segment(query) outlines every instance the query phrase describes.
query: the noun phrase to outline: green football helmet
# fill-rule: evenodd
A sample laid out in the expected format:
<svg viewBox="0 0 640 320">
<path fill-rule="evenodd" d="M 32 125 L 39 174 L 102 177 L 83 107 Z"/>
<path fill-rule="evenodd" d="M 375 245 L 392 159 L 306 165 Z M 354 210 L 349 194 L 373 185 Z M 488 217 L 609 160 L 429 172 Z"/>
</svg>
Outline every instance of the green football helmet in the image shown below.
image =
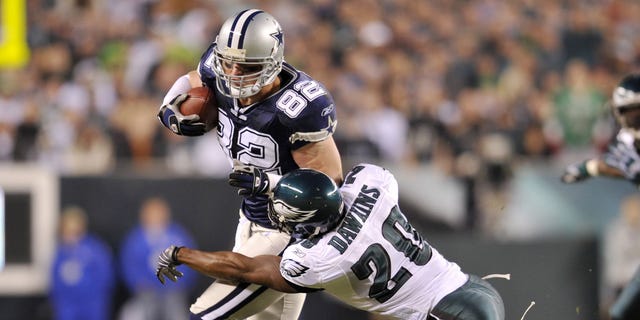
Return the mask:
<svg viewBox="0 0 640 320">
<path fill-rule="evenodd" d="M 610 104 L 613 114 L 620 125 L 633 133 L 633 134 L 636 139 L 640 139 L 640 74 L 629 74 L 622 79 L 613 92 Z"/>
<path fill-rule="evenodd" d="M 274 188 L 269 200 L 269 218 L 278 229 L 288 232 L 296 239 L 306 239 L 321 235 L 334 228 L 342 219 L 344 215 L 344 205 L 342 196 L 338 187 L 334 181 L 324 173 L 310 169 L 297 169 L 283 176 Z"/>
</svg>

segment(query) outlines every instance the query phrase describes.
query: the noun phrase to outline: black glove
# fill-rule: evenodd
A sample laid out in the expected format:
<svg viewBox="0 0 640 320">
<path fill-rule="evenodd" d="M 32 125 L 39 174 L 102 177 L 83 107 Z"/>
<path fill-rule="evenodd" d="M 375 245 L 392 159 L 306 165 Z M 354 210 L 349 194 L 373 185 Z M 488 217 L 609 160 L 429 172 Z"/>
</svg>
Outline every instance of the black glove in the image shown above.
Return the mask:
<svg viewBox="0 0 640 320">
<path fill-rule="evenodd" d="M 266 194 L 269 190 L 270 185 L 268 176 L 265 172 L 258 168 L 253 166 L 241 164 L 235 164 L 233 170 L 229 175 L 229 179 L 228 181 L 231 186 L 239 188 L 238 194 L 242 196 L 253 196 L 261 194 Z"/>
<path fill-rule="evenodd" d="M 199 136 L 206 133 L 206 125 L 201 121 L 199 116 L 195 114 L 185 116 L 179 111 L 179 107 L 189 96 L 188 94 L 184 93 L 173 98 L 168 104 L 161 106 L 157 115 L 158 118 L 163 125 L 173 131 L 175 134 L 187 136 Z"/>
<path fill-rule="evenodd" d="M 176 267 L 181 264 L 177 259 L 177 252 L 183 247 L 177 247 L 174 245 L 172 245 L 166 249 L 159 255 L 157 264 L 156 275 L 159 281 L 163 284 L 165 284 L 165 277 L 175 282 L 176 282 L 178 278 L 183 276 L 183 273 L 177 270 Z"/>
<path fill-rule="evenodd" d="M 579 182 L 591 177 L 587 169 L 586 165 L 586 161 L 570 165 L 566 167 L 565 172 L 561 178 L 562 182 L 567 183 L 572 183 Z"/>
</svg>

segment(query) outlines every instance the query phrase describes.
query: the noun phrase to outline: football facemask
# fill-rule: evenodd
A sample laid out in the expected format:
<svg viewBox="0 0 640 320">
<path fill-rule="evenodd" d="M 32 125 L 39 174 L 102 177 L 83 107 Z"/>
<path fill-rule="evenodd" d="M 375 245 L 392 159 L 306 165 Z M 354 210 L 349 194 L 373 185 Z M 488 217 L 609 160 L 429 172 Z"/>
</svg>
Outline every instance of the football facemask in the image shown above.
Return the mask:
<svg viewBox="0 0 640 320">
<path fill-rule="evenodd" d="M 216 85 L 223 94 L 235 98 L 245 98 L 255 95 L 264 87 L 272 83 L 282 69 L 284 46 L 283 34 L 279 23 L 269 14 L 261 10 L 249 9 L 236 14 L 225 21 L 216 39 L 214 50 L 214 71 L 216 75 Z"/>
</svg>

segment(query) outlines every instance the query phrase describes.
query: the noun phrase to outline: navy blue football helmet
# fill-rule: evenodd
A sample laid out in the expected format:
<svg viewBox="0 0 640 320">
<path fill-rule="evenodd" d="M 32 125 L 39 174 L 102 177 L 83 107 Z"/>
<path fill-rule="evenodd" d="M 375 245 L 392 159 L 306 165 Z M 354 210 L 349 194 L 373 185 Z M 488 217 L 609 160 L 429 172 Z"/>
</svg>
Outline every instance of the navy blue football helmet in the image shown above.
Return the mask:
<svg viewBox="0 0 640 320">
<path fill-rule="evenodd" d="M 291 234 L 295 239 L 306 239 L 323 234 L 332 229 L 341 221 L 344 215 L 344 205 L 342 196 L 338 187 L 334 181 L 324 173 L 310 169 L 297 169 L 284 175 L 276 185 L 269 199 L 269 218 L 276 227 Z"/>
</svg>

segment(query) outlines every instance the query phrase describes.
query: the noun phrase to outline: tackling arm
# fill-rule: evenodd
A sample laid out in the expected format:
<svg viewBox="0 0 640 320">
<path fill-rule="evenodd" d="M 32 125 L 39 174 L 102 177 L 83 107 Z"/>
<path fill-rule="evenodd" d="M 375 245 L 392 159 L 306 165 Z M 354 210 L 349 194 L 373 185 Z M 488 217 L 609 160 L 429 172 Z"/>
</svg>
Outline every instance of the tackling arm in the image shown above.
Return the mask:
<svg viewBox="0 0 640 320">
<path fill-rule="evenodd" d="M 619 169 L 609 165 L 602 159 L 598 158 L 589 159 L 579 163 L 569 165 L 565 170 L 565 172 L 562 177 L 562 181 L 566 183 L 572 183 L 581 181 L 594 176 L 602 176 L 614 178 L 625 178 L 624 173 Z"/>
<path fill-rule="evenodd" d="M 341 158 L 334 140 L 332 136 L 329 137 L 321 141 L 310 143 L 292 152 L 293 157 L 299 167 L 315 169 L 324 173 L 331 177 L 338 185 L 342 185 L 343 178 Z"/>
<path fill-rule="evenodd" d="M 221 279 L 234 282 L 244 282 L 253 283 L 266 286 L 279 291 L 289 293 L 294 293 L 298 292 L 287 283 L 280 273 L 280 265 L 281 257 L 272 255 L 263 255 L 252 258 L 238 253 L 226 251 L 208 252 L 183 247 L 177 252 L 176 257 L 178 261 L 203 274 L 217 279 Z"/>
<path fill-rule="evenodd" d="M 597 167 L 598 175 L 610 177 L 615 178 L 625 178 L 625 176 L 623 172 L 617 168 L 613 167 L 609 165 L 604 161 L 600 159 L 596 159 L 597 163 Z"/>
</svg>

